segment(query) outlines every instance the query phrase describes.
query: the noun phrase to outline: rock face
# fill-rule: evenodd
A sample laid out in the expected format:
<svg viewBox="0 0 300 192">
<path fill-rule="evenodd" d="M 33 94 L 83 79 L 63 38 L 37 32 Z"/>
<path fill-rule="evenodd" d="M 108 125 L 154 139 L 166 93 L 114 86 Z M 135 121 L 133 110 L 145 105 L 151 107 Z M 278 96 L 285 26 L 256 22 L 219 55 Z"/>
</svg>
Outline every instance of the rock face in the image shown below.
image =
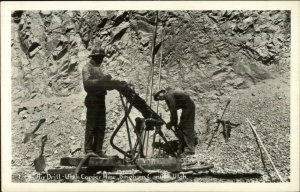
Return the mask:
<svg viewBox="0 0 300 192">
<path fill-rule="evenodd" d="M 42 11 L 38 12 L 30 11 L 17 11 L 12 14 L 12 21 L 19 20 L 19 22 L 13 24 L 12 34 L 14 43 L 12 47 L 13 73 L 19 75 L 13 78 L 15 87 L 19 87 L 14 90 L 20 99 L 30 99 L 33 94 L 41 94 L 49 96 L 66 96 L 80 92 L 82 88 L 80 70 L 86 60 L 91 46 L 96 42 L 100 42 L 105 46 L 109 56 L 105 62 L 105 66 L 114 76 L 131 81 L 139 87 L 145 87 L 148 74 L 145 69 L 149 69 L 151 61 L 151 49 L 155 22 L 155 13 L 150 11 Z M 162 56 L 162 85 L 170 85 L 199 93 L 209 92 L 215 89 L 245 88 L 262 80 L 271 78 L 273 73 L 280 73 L 289 69 L 290 33 L 289 19 L 291 13 L 284 11 L 251 11 L 247 12 L 237 11 L 161 11 L 159 15 L 159 26 L 157 44 L 162 43 L 163 52 Z M 155 80 L 157 79 L 158 67 L 155 67 Z M 160 58 L 160 54 L 157 50 L 157 66 Z M 137 79 L 136 74 L 142 74 L 146 76 Z"/>
<path fill-rule="evenodd" d="M 107 55 L 102 66 L 104 72 L 111 74 L 114 78 L 131 82 L 137 91 L 144 99 L 149 89 L 148 83 L 151 66 L 152 51 L 156 12 L 152 11 L 14 11 L 12 15 L 12 96 L 13 116 L 16 120 L 13 124 L 13 149 L 24 152 L 35 147 L 36 141 L 31 147 L 20 145 L 18 139 L 25 132 L 29 131 L 38 119 L 44 116 L 47 120 L 47 127 L 44 131 L 56 130 L 50 134 L 49 144 L 57 149 L 52 158 L 58 158 L 71 152 L 76 155 L 82 147 L 85 122 L 85 109 L 83 105 L 84 93 L 82 85 L 81 72 L 82 66 L 87 62 L 91 47 L 99 41 L 105 48 Z M 197 107 L 197 130 L 201 135 L 206 129 L 206 121 L 218 108 L 224 97 L 231 93 L 246 90 L 262 81 L 269 79 L 275 79 L 279 76 L 289 78 L 290 62 L 290 11 L 159 11 L 157 36 L 155 49 L 156 57 L 154 71 L 154 92 L 158 90 L 159 62 L 162 62 L 161 85 L 164 89 L 169 86 L 183 90 L 190 94 Z M 107 108 L 108 118 L 107 139 L 122 115 L 121 104 L 118 97 L 118 93 L 111 91 L 107 98 Z M 12 155 L 16 166 L 31 164 L 21 159 L 31 160 L 27 153 L 24 157 L 18 156 L 17 152 Z M 124 137 L 119 137 L 117 142 L 124 143 Z M 163 116 L 168 118 L 168 112 L 162 110 Z M 51 143 L 51 138 L 60 140 Z M 108 141 L 105 145 L 110 153 Z M 166 109 L 166 105 L 162 104 L 162 109 Z M 286 104 L 290 100 L 286 96 Z M 155 103 L 152 108 L 157 108 Z M 133 114 L 138 114 L 135 110 Z M 289 118 L 288 114 L 284 117 Z M 68 138 L 73 135 L 72 139 Z"/>
</svg>

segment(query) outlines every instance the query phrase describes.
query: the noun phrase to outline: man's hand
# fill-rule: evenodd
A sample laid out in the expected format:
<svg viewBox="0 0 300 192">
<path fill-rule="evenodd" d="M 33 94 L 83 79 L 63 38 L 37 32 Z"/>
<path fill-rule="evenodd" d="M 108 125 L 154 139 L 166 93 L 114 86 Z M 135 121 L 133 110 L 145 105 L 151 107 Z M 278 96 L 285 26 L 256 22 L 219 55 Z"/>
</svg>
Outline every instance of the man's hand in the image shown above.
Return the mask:
<svg viewBox="0 0 300 192">
<path fill-rule="evenodd" d="M 171 129 L 173 125 L 172 126 L 171 122 L 168 122 L 166 125 L 167 130 L 168 129 Z"/>
</svg>

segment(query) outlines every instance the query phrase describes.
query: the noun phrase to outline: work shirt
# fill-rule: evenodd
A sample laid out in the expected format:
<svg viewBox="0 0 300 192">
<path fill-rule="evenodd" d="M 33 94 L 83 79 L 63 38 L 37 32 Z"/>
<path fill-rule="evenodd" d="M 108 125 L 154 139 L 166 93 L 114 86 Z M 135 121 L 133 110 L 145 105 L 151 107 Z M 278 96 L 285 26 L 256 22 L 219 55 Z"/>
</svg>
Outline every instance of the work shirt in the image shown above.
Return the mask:
<svg viewBox="0 0 300 192">
<path fill-rule="evenodd" d="M 89 62 L 83 67 L 82 73 L 83 79 L 83 83 L 85 91 L 89 94 L 101 95 L 105 95 L 107 94 L 107 90 L 109 90 L 113 89 L 112 84 L 113 86 L 114 81 L 111 80 L 111 76 L 110 75 L 106 75 L 101 71 L 99 66 L 94 65 Z"/>
<path fill-rule="evenodd" d="M 180 91 L 175 91 L 171 90 L 166 92 L 164 98 L 167 104 L 170 111 L 170 121 L 172 125 L 177 126 L 178 120 L 177 110 L 180 109 L 185 110 L 189 108 L 190 107 L 194 107 L 194 103 L 188 95 Z"/>
</svg>

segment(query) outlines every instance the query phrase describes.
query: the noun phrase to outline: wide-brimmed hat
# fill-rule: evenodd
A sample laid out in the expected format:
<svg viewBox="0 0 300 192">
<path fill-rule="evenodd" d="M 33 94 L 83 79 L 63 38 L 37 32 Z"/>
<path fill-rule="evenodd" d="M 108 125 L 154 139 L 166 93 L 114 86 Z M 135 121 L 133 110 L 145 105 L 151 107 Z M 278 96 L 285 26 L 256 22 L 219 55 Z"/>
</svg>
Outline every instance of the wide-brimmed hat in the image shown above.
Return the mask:
<svg viewBox="0 0 300 192">
<path fill-rule="evenodd" d="M 95 46 L 92 50 L 90 55 L 89 56 L 89 57 L 96 56 L 105 56 L 106 54 L 105 55 L 105 50 L 100 46 Z"/>
<path fill-rule="evenodd" d="M 165 93 L 167 91 L 163 90 L 161 90 L 159 91 L 153 95 L 155 101 L 158 101 L 159 100 L 158 97 L 160 93 Z"/>
</svg>

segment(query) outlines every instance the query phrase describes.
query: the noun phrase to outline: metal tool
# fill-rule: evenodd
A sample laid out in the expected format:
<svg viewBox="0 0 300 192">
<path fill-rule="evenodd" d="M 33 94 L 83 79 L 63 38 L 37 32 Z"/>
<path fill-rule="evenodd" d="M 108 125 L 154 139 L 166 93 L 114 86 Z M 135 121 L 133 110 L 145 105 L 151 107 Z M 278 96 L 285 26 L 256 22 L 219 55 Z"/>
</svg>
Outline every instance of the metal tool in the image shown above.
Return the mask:
<svg viewBox="0 0 300 192">
<path fill-rule="evenodd" d="M 42 124 L 47 120 L 43 118 L 44 119 L 40 119 L 37 125 L 33 131 L 29 133 L 25 133 L 25 134 L 24 138 L 23 143 L 28 143 L 26 142 L 30 141 L 35 138 L 38 134 L 35 134 L 36 130 L 37 132 L 38 130 Z"/>
<path fill-rule="evenodd" d="M 45 144 L 47 140 L 47 135 L 46 135 L 41 138 L 42 146 L 41 144 L 41 149 L 40 153 L 38 157 L 34 159 L 34 166 L 36 171 L 39 172 L 43 172 L 45 169 L 46 165 L 44 156 L 43 156 Z"/>
<path fill-rule="evenodd" d="M 219 128 L 221 124 L 223 117 L 228 106 L 231 101 L 232 100 L 228 100 L 222 114 L 220 120 L 219 118 L 220 122 L 219 120 L 218 123 L 216 127 L 213 131 L 212 137 L 211 138 L 208 144 L 207 149 L 209 148 L 215 135 Z"/>
</svg>

